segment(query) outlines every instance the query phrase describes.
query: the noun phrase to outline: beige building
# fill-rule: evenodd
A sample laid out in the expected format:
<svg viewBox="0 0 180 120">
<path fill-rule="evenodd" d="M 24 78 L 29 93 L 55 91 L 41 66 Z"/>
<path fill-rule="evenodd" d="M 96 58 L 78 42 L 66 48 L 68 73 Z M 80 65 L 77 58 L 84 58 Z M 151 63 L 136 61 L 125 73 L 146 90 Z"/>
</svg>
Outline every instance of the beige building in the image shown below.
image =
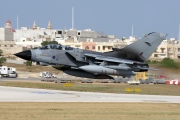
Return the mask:
<svg viewBox="0 0 180 120">
<path fill-rule="evenodd" d="M 174 59 L 180 59 L 180 41 L 169 41 L 167 45 L 167 57 Z"/>
<path fill-rule="evenodd" d="M 77 43 L 73 42 L 62 42 L 64 43 L 60 43 L 63 45 L 72 47 L 82 49 L 90 50 L 100 52 L 105 52 L 112 51 L 112 48 L 118 43 L 115 43 L 111 42 L 113 43 L 109 42 L 75 42 Z"/>
<path fill-rule="evenodd" d="M 14 54 L 15 53 L 19 52 L 23 50 L 22 46 L 16 45 L 14 41 L 1 41 L 0 44 L 0 49 L 3 50 L 3 55 L 5 56 L 9 56 Z"/>
<path fill-rule="evenodd" d="M 167 40 L 166 40 L 162 41 L 162 42 L 159 46 L 150 57 L 149 59 L 152 60 L 160 60 L 165 58 L 168 57 L 167 54 Z"/>
<path fill-rule="evenodd" d="M 167 57 L 173 59 L 177 60 L 180 59 L 180 41 L 174 40 L 164 40 L 159 46 L 155 52 L 151 55 L 150 60 L 162 60 L 162 59 Z"/>
<path fill-rule="evenodd" d="M 95 46 L 96 44 L 95 51 L 100 52 L 105 52 L 112 51 L 112 49 L 115 45 L 116 44 L 118 43 L 108 42 L 96 42 Z"/>
</svg>

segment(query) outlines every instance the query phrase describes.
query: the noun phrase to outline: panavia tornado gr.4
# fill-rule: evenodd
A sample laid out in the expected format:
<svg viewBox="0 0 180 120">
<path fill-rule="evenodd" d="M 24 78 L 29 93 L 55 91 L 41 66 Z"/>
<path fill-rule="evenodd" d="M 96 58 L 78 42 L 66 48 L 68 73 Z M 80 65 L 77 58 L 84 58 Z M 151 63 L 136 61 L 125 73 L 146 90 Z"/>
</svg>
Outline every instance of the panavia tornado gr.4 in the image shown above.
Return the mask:
<svg viewBox="0 0 180 120">
<path fill-rule="evenodd" d="M 75 76 L 79 77 L 99 79 L 113 79 L 112 75 L 120 76 L 124 77 L 128 77 L 128 78 L 134 75 L 138 72 L 142 72 L 150 70 L 149 66 L 146 62 L 154 51 L 155 51 L 160 44 L 164 39 L 166 39 L 167 34 L 153 32 L 146 35 L 142 38 L 131 44 L 121 49 L 115 48 L 114 47 L 112 51 L 103 53 L 86 50 L 75 48 L 54 44 L 47 45 L 37 49 L 23 51 L 15 54 L 17 56 L 23 59 L 28 60 L 35 62 L 36 62 L 41 65 L 51 65 L 57 69 L 61 69 L 64 73 Z M 60 65 L 62 67 L 57 67 Z"/>
</svg>

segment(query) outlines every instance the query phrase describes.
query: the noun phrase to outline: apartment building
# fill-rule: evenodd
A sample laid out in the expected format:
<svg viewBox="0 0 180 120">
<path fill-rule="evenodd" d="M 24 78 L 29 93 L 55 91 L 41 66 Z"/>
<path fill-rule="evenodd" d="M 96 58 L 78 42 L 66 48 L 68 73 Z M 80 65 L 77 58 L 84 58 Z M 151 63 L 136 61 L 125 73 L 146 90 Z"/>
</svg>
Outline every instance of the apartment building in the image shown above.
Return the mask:
<svg viewBox="0 0 180 120">
<path fill-rule="evenodd" d="M 159 46 L 153 54 L 151 55 L 150 60 L 162 60 L 162 59 L 167 57 L 172 59 L 176 59 L 176 60 L 180 59 L 180 42 L 179 40 L 171 39 L 169 40 L 164 40 Z"/>
</svg>

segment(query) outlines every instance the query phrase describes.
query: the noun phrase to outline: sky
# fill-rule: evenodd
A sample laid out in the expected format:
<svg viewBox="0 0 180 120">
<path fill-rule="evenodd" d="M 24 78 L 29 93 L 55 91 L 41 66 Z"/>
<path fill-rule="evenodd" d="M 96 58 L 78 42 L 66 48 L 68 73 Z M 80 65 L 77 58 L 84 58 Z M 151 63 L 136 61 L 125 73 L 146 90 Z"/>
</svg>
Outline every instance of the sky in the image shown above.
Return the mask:
<svg viewBox="0 0 180 120">
<path fill-rule="evenodd" d="M 132 24 L 133 26 L 133 35 L 137 37 L 141 37 L 145 34 L 152 32 L 158 32 L 167 33 L 169 38 L 178 38 L 180 19 L 180 0 L 0 0 L 0 27 L 4 27 L 6 20 L 10 20 L 13 28 L 16 29 L 17 27 L 17 17 L 18 15 L 19 27 L 32 27 L 34 20 L 38 26 L 42 28 L 46 28 L 49 20 L 54 30 L 55 29 L 68 29 L 72 28 L 72 5 L 74 8 L 74 28 L 79 30 L 88 29 L 103 33 L 107 35 L 115 35 L 119 38 L 132 36 Z"/>
</svg>

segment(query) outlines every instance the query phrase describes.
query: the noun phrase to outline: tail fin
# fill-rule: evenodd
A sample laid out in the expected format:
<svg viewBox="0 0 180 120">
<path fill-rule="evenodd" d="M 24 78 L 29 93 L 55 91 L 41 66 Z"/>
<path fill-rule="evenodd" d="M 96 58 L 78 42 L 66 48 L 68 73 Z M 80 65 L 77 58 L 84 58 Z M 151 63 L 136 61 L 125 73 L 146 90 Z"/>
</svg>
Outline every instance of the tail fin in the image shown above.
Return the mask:
<svg viewBox="0 0 180 120">
<path fill-rule="evenodd" d="M 152 54 L 157 48 L 161 43 L 162 41 L 166 39 L 167 34 L 152 32 L 153 33 L 149 33 L 149 34 L 144 36 L 144 37 L 129 45 L 122 49 L 123 51 L 127 53 L 136 55 L 137 56 L 144 61 L 148 60 L 149 58 Z"/>
</svg>

